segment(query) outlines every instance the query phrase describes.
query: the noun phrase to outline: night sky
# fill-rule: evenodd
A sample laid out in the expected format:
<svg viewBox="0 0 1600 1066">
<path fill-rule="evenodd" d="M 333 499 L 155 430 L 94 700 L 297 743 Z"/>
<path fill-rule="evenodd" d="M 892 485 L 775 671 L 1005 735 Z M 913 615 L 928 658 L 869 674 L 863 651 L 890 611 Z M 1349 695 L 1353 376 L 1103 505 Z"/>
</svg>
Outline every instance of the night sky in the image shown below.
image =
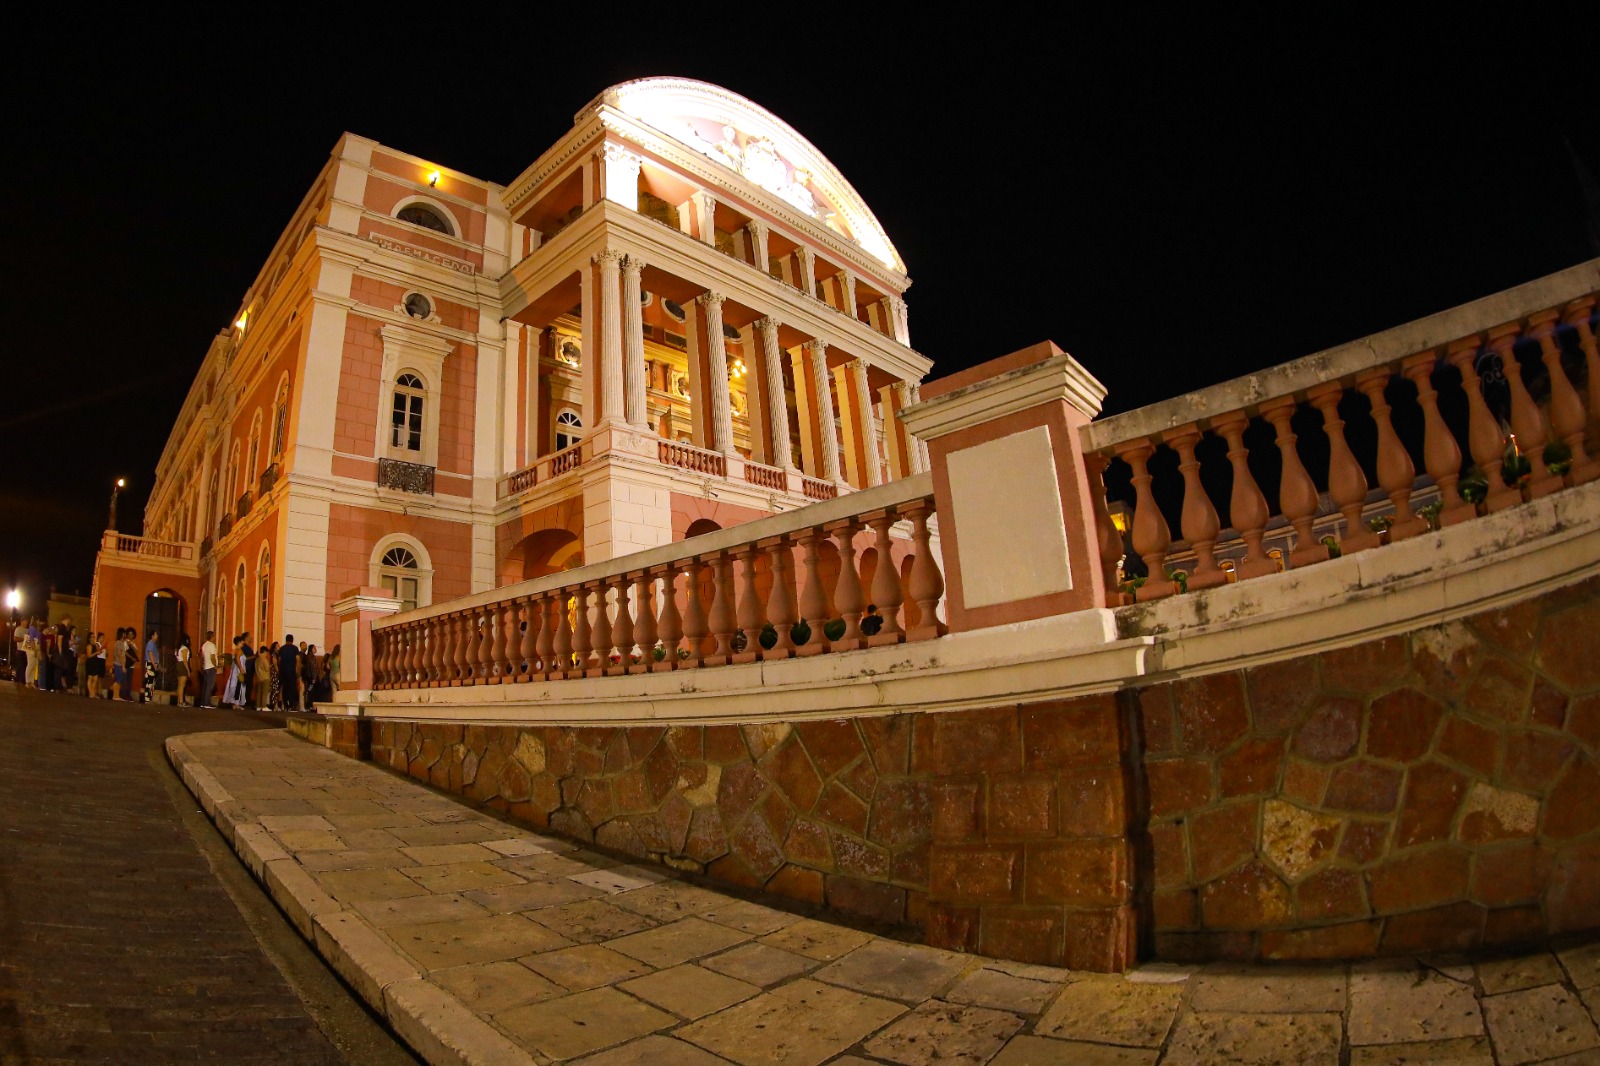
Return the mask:
<svg viewBox="0 0 1600 1066">
<path fill-rule="evenodd" d="M 957 34 L 930 36 L 935 9 L 874 25 L 855 9 L 797 6 L 791 22 L 760 27 L 735 7 L 690 8 L 605 19 L 580 6 L 434 10 L 424 23 L 396 9 L 345 25 L 236 11 L 181 28 L 152 23 L 53 26 L 12 42 L 6 81 L 8 264 L 0 355 L 0 585 L 21 583 L 34 604 L 50 584 L 87 594 L 112 480 L 127 476 L 119 527 L 136 533 L 157 458 L 211 337 L 224 326 L 344 129 L 479 177 L 506 184 L 570 127 L 573 113 L 611 83 L 652 74 L 703 78 L 742 93 L 786 120 L 827 154 L 875 211 L 909 267 L 912 341 L 940 374 L 1051 338 L 1108 385 L 1107 413 L 1140 406 L 1434 312 L 1595 256 L 1573 154 L 1600 173 L 1600 66 L 1593 57 L 1592 8 L 1506 7 L 1495 25 L 1461 26 L 1448 8 L 1434 20 L 1315 23 L 1307 10 L 1230 25 L 1208 16 L 1074 24 L 975 6 Z M 526 25 L 468 25 L 467 10 L 525 18 Z"/>
</svg>

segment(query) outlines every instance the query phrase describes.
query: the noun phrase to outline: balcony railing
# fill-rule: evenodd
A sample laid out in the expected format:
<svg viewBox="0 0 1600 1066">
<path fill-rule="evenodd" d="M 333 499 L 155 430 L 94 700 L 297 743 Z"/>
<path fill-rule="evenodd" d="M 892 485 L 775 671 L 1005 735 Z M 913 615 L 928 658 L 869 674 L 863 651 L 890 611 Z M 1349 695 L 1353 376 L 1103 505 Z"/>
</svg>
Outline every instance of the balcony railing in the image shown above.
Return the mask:
<svg viewBox="0 0 1600 1066">
<path fill-rule="evenodd" d="M 507 477 L 502 484 L 501 496 L 517 494 L 580 467 L 583 462 L 582 442 L 540 458 L 535 462 Z"/>
<path fill-rule="evenodd" d="M 411 493 L 433 495 L 435 491 L 435 467 L 385 458 L 379 458 L 376 483 L 379 487 L 394 489 Z"/>
<path fill-rule="evenodd" d="M 928 529 L 935 507 L 930 478 L 923 475 L 822 504 L 468 599 L 393 616 L 373 625 L 374 684 L 380 689 L 480 685 L 681 670 L 830 653 L 937 637 L 946 630 L 937 613 L 944 590 L 941 561 Z M 910 556 L 908 578 L 900 578 Z"/>
<path fill-rule="evenodd" d="M 833 499 L 838 496 L 837 486 L 829 482 L 805 476 L 802 479 L 802 489 L 805 496 L 813 500 L 822 501 Z"/>
<path fill-rule="evenodd" d="M 253 503 L 253 498 L 251 493 L 247 491 L 239 497 L 236 506 L 236 518 L 241 521 L 247 516 Z"/>
<path fill-rule="evenodd" d="M 277 482 L 279 474 L 279 466 L 274 463 L 263 470 L 258 480 L 257 495 L 263 498 L 270 492 Z"/>
<path fill-rule="evenodd" d="M 234 519 L 232 513 L 224 513 L 218 522 L 217 539 L 220 540 L 226 538 L 232 530 L 234 523 Z"/>
<path fill-rule="evenodd" d="M 184 542 L 171 542 L 107 531 L 102 541 L 102 550 L 113 551 L 152 558 L 186 561 L 192 561 L 196 555 L 194 545 Z"/>
<path fill-rule="evenodd" d="M 746 461 L 744 468 L 746 481 L 757 486 L 782 491 L 787 491 L 787 477 L 784 470 Z"/>
<path fill-rule="evenodd" d="M 727 477 L 727 460 L 723 454 L 684 443 L 664 440 L 658 441 L 658 454 L 660 462 L 695 472 L 720 477 Z"/>
<path fill-rule="evenodd" d="M 1542 309 L 1531 291 L 1522 306 L 1534 308 L 1507 322 L 1506 301 L 1463 309 L 1452 321 L 1467 334 L 1445 342 L 1444 326 L 1429 320 L 1253 376 L 1085 427 L 1085 454 L 1091 485 L 1104 480 L 1115 502 L 1094 499 L 1102 567 L 1112 604 L 1149 600 L 1304 566 L 1464 521 L 1600 477 L 1600 363 L 1595 334 L 1595 293 Z M 1111 511 L 1132 511 L 1122 524 L 1148 575 L 1128 577 L 1119 569 L 1127 546 Z M 1206 489 L 1207 482 L 1229 485 L 1226 500 Z"/>
</svg>

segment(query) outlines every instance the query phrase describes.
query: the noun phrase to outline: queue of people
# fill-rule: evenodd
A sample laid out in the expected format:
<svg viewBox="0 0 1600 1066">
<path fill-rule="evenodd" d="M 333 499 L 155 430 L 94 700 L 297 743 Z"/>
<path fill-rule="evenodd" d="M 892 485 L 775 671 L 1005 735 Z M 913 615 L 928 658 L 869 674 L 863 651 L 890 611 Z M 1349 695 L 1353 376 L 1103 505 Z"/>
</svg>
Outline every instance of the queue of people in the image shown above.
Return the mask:
<svg viewBox="0 0 1600 1066">
<path fill-rule="evenodd" d="M 152 702 L 164 669 L 169 669 L 168 686 L 180 706 L 222 706 L 263 711 L 307 711 L 330 699 L 338 686 L 340 646 L 323 656 L 314 644 L 296 643 L 292 634 L 258 649 L 251 644 L 249 632 L 234 637 L 230 651 L 219 655 L 214 632 L 208 631 L 198 651 L 184 633 L 169 658 L 157 631 L 152 630 L 141 645 L 136 627 L 119 628 L 109 644 L 102 633 L 79 633 L 69 620 L 52 626 L 35 618 L 20 619 L 11 632 L 13 680 L 28 687 L 124 702 Z"/>
</svg>

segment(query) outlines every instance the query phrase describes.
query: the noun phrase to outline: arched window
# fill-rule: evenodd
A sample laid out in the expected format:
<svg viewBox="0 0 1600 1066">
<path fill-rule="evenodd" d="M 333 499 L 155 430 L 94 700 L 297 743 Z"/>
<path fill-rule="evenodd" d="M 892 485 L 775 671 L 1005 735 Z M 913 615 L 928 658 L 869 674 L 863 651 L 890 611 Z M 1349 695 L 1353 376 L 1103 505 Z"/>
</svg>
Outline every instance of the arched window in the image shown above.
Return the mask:
<svg viewBox="0 0 1600 1066">
<path fill-rule="evenodd" d="M 235 614 L 233 627 L 236 634 L 244 632 L 248 624 L 246 570 L 245 564 L 241 561 L 237 567 L 234 597 L 234 608 Z"/>
<path fill-rule="evenodd" d="M 425 390 L 422 381 L 414 374 L 407 372 L 397 377 L 393 400 L 391 426 L 391 446 L 405 451 L 421 453 L 422 449 L 423 425 L 423 413 Z"/>
<path fill-rule="evenodd" d="M 382 587 L 393 597 L 401 601 L 401 610 L 413 610 L 419 605 L 420 582 L 417 559 L 409 549 L 401 546 L 394 546 L 386 550 L 382 555 L 379 566 Z"/>
<path fill-rule="evenodd" d="M 269 626 L 270 616 L 269 612 L 271 597 L 270 550 L 267 546 L 263 546 L 258 563 L 257 580 L 258 603 L 256 636 L 258 641 L 265 641 L 270 631 Z"/>
<path fill-rule="evenodd" d="M 240 442 L 236 437 L 231 446 L 227 478 L 224 489 L 227 498 L 219 501 L 219 513 L 228 511 L 241 493 L 239 488 L 240 470 Z"/>
<path fill-rule="evenodd" d="M 453 228 L 440 212 L 429 205 L 414 202 L 404 207 L 395 216 L 401 221 L 450 236 L 454 236 Z"/>
<path fill-rule="evenodd" d="M 252 487 L 260 472 L 260 454 L 262 423 L 262 413 L 258 407 L 252 421 L 249 442 L 248 463 L 244 476 L 244 486 L 247 491 Z"/>
<path fill-rule="evenodd" d="M 275 461 L 281 457 L 285 447 L 289 401 L 289 386 L 286 379 L 279 386 L 275 403 L 273 435 L 271 457 Z"/>
<path fill-rule="evenodd" d="M 557 416 L 554 443 L 554 451 L 560 451 L 578 443 L 581 438 L 582 421 L 580 416 L 572 409 L 562 410 Z"/>
</svg>

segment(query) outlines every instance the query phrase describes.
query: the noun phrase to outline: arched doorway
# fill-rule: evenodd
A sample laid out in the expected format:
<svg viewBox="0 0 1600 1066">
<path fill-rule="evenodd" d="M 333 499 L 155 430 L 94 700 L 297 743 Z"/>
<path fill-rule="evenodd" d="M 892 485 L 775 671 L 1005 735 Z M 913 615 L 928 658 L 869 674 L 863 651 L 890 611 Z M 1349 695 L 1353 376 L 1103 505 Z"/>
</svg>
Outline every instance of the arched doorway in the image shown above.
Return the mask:
<svg viewBox="0 0 1600 1066">
<path fill-rule="evenodd" d="M 175 687 L 173 673 L 177 642 L 184 630 L 184 600 L 170 589 L 163 588 L 150 593 L 144 601 L 143 624 L 138 637 L 142 662 L 142 649 L 152 633 L 157 634 L 161 651 L 160 669 L 155 688 L 167 691 Z"/>
<path fill-rule="evenodd" d="M 567 529 L 544 529 L 529 535 L 512 548 L 507 562 L 521 561 L 521 579 L 525 580 L 573 569 L 584 565 L 583 540 Z"/>
</svg>

